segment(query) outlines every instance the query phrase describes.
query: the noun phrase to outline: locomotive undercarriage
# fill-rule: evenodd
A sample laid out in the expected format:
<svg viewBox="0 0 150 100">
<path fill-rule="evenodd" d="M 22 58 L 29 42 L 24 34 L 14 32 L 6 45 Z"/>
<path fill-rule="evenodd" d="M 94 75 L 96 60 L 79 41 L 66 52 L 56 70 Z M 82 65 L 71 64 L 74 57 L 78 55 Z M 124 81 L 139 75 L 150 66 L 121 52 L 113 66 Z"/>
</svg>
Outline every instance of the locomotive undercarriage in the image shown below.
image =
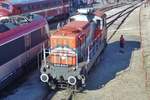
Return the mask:
<svg viewBox="0 0 150 100">
<path fill-rule="evenodd" d="M 56 66 L 49 64 L 47 65 L 49 66 L 42 66 L 41 69 L 41 74 L 42 72 L 40 79 L 41 77 L 41 80 L 49 85 L 51 89 L 57 89 L 55 88 L 62 89 L 70 88 L 73 89 L 78 90 L 85 86 L 85 80 L 87 79 L 85 79 L 87 75 L 86 74 L 85 68 L 80 66 L 77 68 L 72 67 L 70 68 L 63 66 Z"/>
</svg>

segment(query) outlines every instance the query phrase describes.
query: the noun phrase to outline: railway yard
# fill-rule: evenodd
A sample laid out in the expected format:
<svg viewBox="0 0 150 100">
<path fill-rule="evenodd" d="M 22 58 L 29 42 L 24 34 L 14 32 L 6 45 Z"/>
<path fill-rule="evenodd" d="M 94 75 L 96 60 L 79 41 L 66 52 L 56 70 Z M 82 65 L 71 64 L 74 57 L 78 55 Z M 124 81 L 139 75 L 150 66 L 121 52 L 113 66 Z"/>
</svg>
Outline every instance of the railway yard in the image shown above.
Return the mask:
<svg viewBox="0 0 150 100">
<path fill-rule="evenodd" d="M 107 32 L 107 45 L 102 52 L 97 58 L 92 68 L 88 73 L 88 77 L 86 82 L 86 86 L 79 92 L 74 91 L 70 88 L 63 90 L 60 89 L 56 90 L 52 90 L 40 80 L 40 68 L 39 64 L 34 66 L 38 66 L 38 68 L 33 70 L 33 71 L 28 73 L 28 75 L 25 73 L 5 88 L 0 91 L 0 100 L 150 100 L 150 41 L 150 37 L 149 39 L 150 33 L 150 6 L 149 2 L 145 2 L 141 0 L 118 0 L 120 1 L 114 4 L 115 0 L 97 0 L 93 7 L 90 6 L 90 8 L 100 9 L 100 10 L 105 12 L 106 16 L 106 23 L 105 21 Z M 58 27 L 59 23 L 49 24 L 49 30 L 50 34 L 56 32 Z M 122 48 L 120 47 L 121 35 L 124 37 L 124 47 Z M 69 15 L 73 16 L 75 13 L 73 12 Z M 89 9 L 89 7 L 84 7 L 84 9 Z M 88 57 L 90 55 L 88 51 Z M 44 60 L 41 62 L 44 63 Z M 29 65 L 33 66 L 33 64 Z"/>
</svg>

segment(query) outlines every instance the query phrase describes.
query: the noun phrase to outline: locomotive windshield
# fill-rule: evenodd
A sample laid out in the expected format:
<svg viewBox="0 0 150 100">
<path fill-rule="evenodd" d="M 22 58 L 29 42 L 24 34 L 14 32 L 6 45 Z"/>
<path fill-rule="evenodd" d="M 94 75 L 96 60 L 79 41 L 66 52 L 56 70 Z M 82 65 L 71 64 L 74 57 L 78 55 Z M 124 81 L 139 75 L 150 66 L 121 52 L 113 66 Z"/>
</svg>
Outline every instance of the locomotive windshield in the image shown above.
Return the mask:
<svg viewBox="0 0 150 100">
<path fill-rule="evenodd" d="M 10 8 L 9 4 L 5 3 L 0 3 L 0 8 L 10 9 Z"/>
</svg>

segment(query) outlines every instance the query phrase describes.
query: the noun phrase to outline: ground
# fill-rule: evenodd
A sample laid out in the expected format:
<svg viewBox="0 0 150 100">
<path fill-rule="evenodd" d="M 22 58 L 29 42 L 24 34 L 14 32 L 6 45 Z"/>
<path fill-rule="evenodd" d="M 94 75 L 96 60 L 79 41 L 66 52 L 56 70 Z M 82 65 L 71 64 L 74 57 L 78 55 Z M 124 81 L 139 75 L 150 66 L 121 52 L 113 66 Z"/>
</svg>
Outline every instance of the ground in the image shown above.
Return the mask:
<svg viewBox="0 0 150 100">
<path fill-rule="evenodd" d="M 81 94 L 77 94 L 74 98 L 75 100 L 79 100 L 79 98 L 82 98 L 82 100 L 100 100 L 98 99 L 105 100 L 148 100 L 150 99 L 147 93 L 145 85 L 146 85 L 145 76 L 145 69 L 142 61 L 143 59 L 142 50 L 140 47 L 141 38 L 140 40 L 139 19 L 139 14 L 140 8 L 138 8 L 128 17 L 124 23 L 117 32 L 116 34 L 110 42 L 109 40 L 108 46 L 105 51 L 102 59 L 90 76 L 89 87 L 90 87 Z M 146 23 L 144 23 L 145 17 L 144 19 L 143 15 L 147 15 L 150 10 L 149 8 L 145 8 L 141 7 L 142 11 L 141 19 L 143 23 L 142 26 L 142 30 L 146 31 L 145 33 L 147 33 L 149 29 L 148 26 L 150 24 L 147 17 Z M 123 49 L 124 53 L 120 53 L 119 42 L 118 44 L 119 40 L 121 34 L 123 34 L 125 38 L 126 42 L 124 50 Z M 111 34 L 118 23 L 115 23 L 114 25 L 110 27 L 108 31 L 108 35 L 110 35 Z M 149 43 L 147 39 L 149 38 L 144 38 L 143 36 L 143 40 L 146 40 L 145 43 Z M 145 34 L 146 37 L 148 35 L 146 34 Z M 144 36 L 144 32 L 143 35 Z"/>
<path fill-rule="evenodd" d="M 150 28 L 149 29 L 150 23 L 150 7 L 144 8 L 142 5 L 141 26 L 141 32 L 142 34 L 140 34 L 139 25 L 139 14 L 140 8 L 136 9 L 126 20 L 124 23 L 116 33 L 112 40 L 108 42 L 108 45 L 104 52 L 102 56 L 98 61 L 95 67 L 91 70 L 87 84 L 86 90 L 81 94 L 79 93 L 73 98 L 76 100 L 130 100 L 150 100 L 148 96 L 149 91 L 150 91 L 149 87 L 149 83 L 150 69 L 149 59 L 150 57 L 149 55 L 150 53 L 149 49 L 150 45 L 149 38 L 150 32 L 149 34 Z M 3 99 L 5 100 L 42 100 L 49 91 L 48 90 L 44 88 L 43 84 L 41 84 L 39 77 L 39 72 L 38 70 L 32 74 L 31 77 L 28 77 L 27 81 L 20 86 L 20 87 L 16 89 L 10 94 Z M 119 39 L 121 34 L 123 34 L 126 42 L 125 43 L 125 48 L 123 49 L 124 53 L 121 53 L 120 50 L 122 50 L 119 46 Z M 119 23 L 116 22 L 113 26 L 109 27 L 108 32 L 108 37 L 113 33 L 116 27 Z M 142 35 L 142 42 L 140 37 Z M 142 48 L 140 48 L 140 47 L 142 43 Z M 143 53 L 144 54 L 144 60 L 143 58 Z"/>
<path fill-rule="evenodd" d="M 144 60 L 144 68 L 146 72 L 146 88 L 149 95 L 149 99 L 150 97 L 150 41 L 149 43 L 150 39 L 149 36 L 150 38 L 150 7 L 143 7 L 143 9 L 141 9 L 141 29 L 142 43 L 143 52 Z"/>
</svg>

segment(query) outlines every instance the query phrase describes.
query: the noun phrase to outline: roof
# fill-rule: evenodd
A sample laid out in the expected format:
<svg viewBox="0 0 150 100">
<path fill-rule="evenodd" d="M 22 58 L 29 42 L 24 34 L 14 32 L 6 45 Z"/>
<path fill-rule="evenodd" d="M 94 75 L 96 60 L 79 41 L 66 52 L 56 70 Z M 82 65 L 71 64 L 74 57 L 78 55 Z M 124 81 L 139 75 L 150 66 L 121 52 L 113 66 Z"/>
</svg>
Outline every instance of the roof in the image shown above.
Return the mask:
<svg viewBox="0 0 150 100">
<path fill-rule="evenodd" d="M 25 4 L 38 2 L 47 1 L 51 2 L 62 1 L 60 0 L 11 0 L 10 3 L 15 4 Z"/>
<path fill-rule="evenodd" d="M 92 13 L 88 14 L 80 14 L 80 13 L 69 18 L 72 19 L 73 19 L 77 21 L 92 21 L 93 20 L 94 21 L 98 19 L 101 20 L 104 16 L 105 18 L 106 14 L 98 9 L 96 10 Z"/>
<path fill-rule="evenodd" d="M 7 1 L 3 0 L 5 1 L 0 1 L 0 3 L 3 2 L 7 3 L 5 2 L 12 4 L 25 4 L 37 2 L 48 1 L 53 1 L 51 0 L 7 0 L 9 1 L 5 0 Z M 55 1 L 57 0 L 53 0 Z"/>
<path fill-rule="evenodd" d="M 62 28 L 57 31 L 54 35 L 61 35 L 65 36 L 63 35 L 67 36 L 65 35 L 69 36 L 73 36 L 76 35 L 74 36 L 79 35 L 75 33 L 79 33 L 86 28 L 89 24 L 87 21 L 73 21 L 69 23 Z"/>
<path fill-rule="evenodd" d="M 75 15 L 69 18 L 74 19 L 77 21 L 91 21 L 93 17 L 92 15 L 86 15 L 78 14 L 80 15 Z"/>
<path fill-rule="evenodd" d="M 48 1 L 46 0 L 11 0 L 10 2 L 14 4 L 26 3 L 30 3 L 43 1 Z"/>
<path fill-rule="evenodd" d="M 42 26 L 46 24 L 47 23 L 46 19 L 40 16 L 33 18 L 32 21 L 31 21 L 27 23 L 23 23 L 16 25 L 12 23 L 1 23 L 0 25 L 4 28 L 3 31 L 0 32 L 0 46 L 7 43 L 12 41 L 22 36 L 26 35 L 32 31 L 38 29 Z"/>
</svg>

